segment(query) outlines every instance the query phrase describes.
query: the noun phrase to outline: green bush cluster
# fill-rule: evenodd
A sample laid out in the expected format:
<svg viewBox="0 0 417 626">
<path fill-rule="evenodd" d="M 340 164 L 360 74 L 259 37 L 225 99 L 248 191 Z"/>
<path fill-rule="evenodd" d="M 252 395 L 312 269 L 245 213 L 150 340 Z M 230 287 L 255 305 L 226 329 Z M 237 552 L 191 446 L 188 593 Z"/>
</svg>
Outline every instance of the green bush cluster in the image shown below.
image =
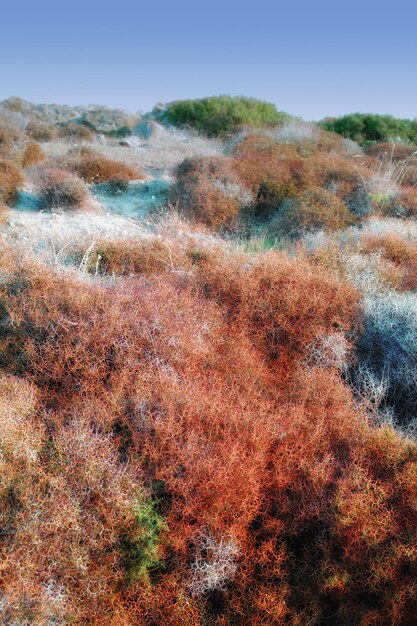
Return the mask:
<svg viewBox="0 0 417 626">
<path fill-rule="evenodd" d="M 134 581 L 146 579 L 150 570 L 158 565 L 160 561 L 159 544 L 160 546 L 160 536 L 167 528 L 163 518 L 159 514 L 156 510 L 155 500 L 145 500 L 139 499 L 133 511 L 136 522 L 136 528 L 132 536 L 124 540 L 125 560 L 125 565 L 129 580 Z"/>
<path fill-rule="evenodd" d="M 374 142 L 395 141 L 399 141 L 413 144 L 417 143 L 417 120 L 395 118 L 389 115 L 382 115 L 358 113 L 354 113 L 336 118 L 326 118 L 318 124 L 326 130 L 335 132 L 345 137 L 355 141 L 362 145 L 367 145 Z"/>
<path fill-rule="evenodd" d="M 162 116 L 163 120 L 175 126 L 189 126 L 210 136 L 217 136 L 229 133 L 244 125 L 255 126 L 272 126 L 283 122 L 290 118 L 288 114 L 277 110 L 274 104 L 251 98 L 222 95 L 197 99 L 191 99 L 174 102 L 168 105 Z"/>
</svg>

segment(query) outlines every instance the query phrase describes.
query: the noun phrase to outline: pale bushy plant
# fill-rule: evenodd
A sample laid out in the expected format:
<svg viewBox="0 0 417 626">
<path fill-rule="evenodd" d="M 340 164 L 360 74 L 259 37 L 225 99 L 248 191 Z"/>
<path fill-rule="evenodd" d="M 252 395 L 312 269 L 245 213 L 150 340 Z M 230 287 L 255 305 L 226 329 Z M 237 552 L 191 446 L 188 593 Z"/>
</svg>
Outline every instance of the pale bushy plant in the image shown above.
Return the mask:
<svg viewBox="0 0 417 626">
<path fill-rule="evenodd" d="M 239 183 L 225 180 L 215 179 L 212 183 L 214 187 L 224 194 L 226 196 L 234 199 L 238 202 L 240 207 L 246 207 L 251 205 L 254 200 L 253 195 L 249 190 L 245 188 L 241 185 Z"/>
<path fill-rule="evenodd" d="M 203 595 L 208 592 L 215 590 L 220 590 L 224 589 L 226 584 L 233 578 L 237 570 L 237 561 L 240 551 L 235 541 L 231 538 L 224 537 L 216 538 L 209 532 L 199 536 L 196 543 L 196 554 L 191 566 L 191 579 L 189 583 L 189 589 L 192 595 Z"/>
<path fill-rule="evenodd" d="M 307 360 L 307 363 L 316 366 L 328 368 L 335 368 L 340 371 L 345 371 L 348 364 L 351 347 L 344 333 L 338 332 L 332 332 L 318 335 L 316 339 L 311 346 Z"/>
<path fill-rule="evenodd" d="M 404 427 L 416 420 L 417 414 L 417 294 L 388 292 L 367 295 L 364 301 L 364 311 L 363 328 L 357 340 L 357 354 L 358 364 L 354 374 L 354 382 L 361 392 L 365 392 L 370 383 L 377 393 L 379 404 L 393 410 L 397 424 Z"/>
<path fill-rule="evenodd" d="M 312 123 L 301 121 L 303 120 L 292 119 L 278 127 L 270 130 L 263 131 L 266 136 L 268 136 L 278 142 L 283 143 L 294 143 L 299 142 L 312 141 L 316 139 L 320 132 L 316 125 Z"/>
</svg>

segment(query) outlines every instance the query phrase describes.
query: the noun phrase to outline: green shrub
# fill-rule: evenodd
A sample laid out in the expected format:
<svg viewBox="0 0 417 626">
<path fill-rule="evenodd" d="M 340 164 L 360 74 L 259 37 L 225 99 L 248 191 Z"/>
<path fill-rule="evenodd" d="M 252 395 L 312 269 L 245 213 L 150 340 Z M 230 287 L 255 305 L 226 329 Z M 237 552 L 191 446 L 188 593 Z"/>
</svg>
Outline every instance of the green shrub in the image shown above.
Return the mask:
<svg viewBox="0 0 417 626">
<path fill-rule="evenodd" d="M 327 118 L 320 122 L 320 126 L 326 130 L 335 132 L 345 137 L 355 141 L 362 145 L 366 145 L 375 142 L 401 141 L 414 144 L 417 142 L 417 120 L 401 119 L 387 115 L 365 114 L 355 113 L 336 118 Z"/>
<path fill-rule="evenodd" d="M 162 115 L 163 120 L 175 126 L 189 126 L 210 136 L 223 135 L 235 130 L 240 126 L 246 125 L 258 127 L 263 126 L 273 126 L 289 119 L 289 115 L 276 109 L 274 104 L 257 100 L 253 98 L 227 96 L 227 95 L 190 100 L 184 100 L 170 103 Z"/>
<path fill-rule="evenodd" d="M 134 509 L 133 514 L 136 521 L 136 527 L 130 537 L 124 541 L 125 559 L 125 564 L 129 580 L 134 581 L 146 579 L 150 569 L 157 566 L 160 561 L 159 547 L 160 543 L 160 535 L 166 529 L 166 525 L 163 519 L 155 509 L 155 502 L 151 500 L 144 501 L 140 499 Z"/>
</svg>

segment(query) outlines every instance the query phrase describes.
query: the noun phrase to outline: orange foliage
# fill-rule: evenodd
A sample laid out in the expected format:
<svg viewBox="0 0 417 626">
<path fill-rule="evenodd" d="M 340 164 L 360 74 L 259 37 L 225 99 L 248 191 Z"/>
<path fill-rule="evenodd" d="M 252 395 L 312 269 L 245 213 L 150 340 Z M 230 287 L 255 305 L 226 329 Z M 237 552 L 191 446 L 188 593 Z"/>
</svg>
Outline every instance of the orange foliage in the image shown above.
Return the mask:
<svg viewBox="0 0 417 626">
<path fill-rule="evenodd" d="M 23 168 L 30 167 L 36 165 L 41 162 L 45 159 L 45 155 L 43 151 L 38 143 L 32 143 L 27 146 L 23 152 L 22 159 L 21 163 Z"/>
<path fill-rule="evenodd" d="M 177 182 L 171 195 L 171 200 L 176 203 L 185 216 L 194 221 L 202 223 L 217 230 L 232 225 L 236 222 L 241 204 L 239 196 L 242 192 L 238 179 L 232 168 L 232 163 L 230 159 L 219 157 L 200 157 L 198 158 L 184 160 L 177 169 Z"/>
<path fill-rule="evenodd" d="M 48 142 L 54 139 L 56 135 L 56 128 L 52 125 L 35 120 L 30 120 L 25 128 L 25 131 L 28 136 L 33 139 L 40 142 Z"/>
<path fill-rule="evenodd" d="M 333 192 L 342 200 L 348 198 L 353 192 L 362 187 L 365 180 L 369 178 L 370 174 L 365 164 L 339 156 L 321 155 L 316 155 L 309 159 L 306 166 L 309 173 L 306 179 L 309 185 L 323 187 Z"/>
<path fill-rule="evenodd" d="M 385 216 L 405 218 L 414 218 L 417 214 L 417 188 L 413 187 L 407 188 L 408 187 L 403 187 L 398 194 L 396 194 L 390 198 L 384 200 L 379 208 L 380 212 Z"/>
<path fill-rule="evenodd" d="M 198 625 L 335 623 L 356 626 L 367 623 L 412 624 L 414 609 L 416 446 L 389 430 L 370 428 L 336 369 L 312 364 L 310 351 L 317 339 L 335 332 L 348 333 L 358 324 L 358 296 L 350 285 L 301 259 L 274 252 L 256 257 L 211 251 L 197 259 L 186 271 L 164 271 L 139 263 L 141 275 L 110 281 L 88 281 L 4 254 L 0 261 L 5 278 L 0 287 L 4 317 L 0 343 L 0 364 L 5 375 L 0 379 L 1 511 L 2 596 L 8 621 L 40 623 L 59 618 L 81 625 Z M 140 532 L 135 559 L 146 546 L 146 532 L 133 513 L 139 496 L 151 497 L 166 526 L 158 533 L 160 561 L 142 578 L 126 578 L 126 548 Z M 180 269 L 188 257 L 178 252 Z"/>
<path fill-rule="evenodd" d="M 0 160 L 0 201 L 6 203 L 11 203 L 13 200 L 19 187 L 23 186 L 23 177 L 19 169 L 12 163 L 6 160 Z"/>
<path fill-rule="evenodd" d="M 193 252 L 191 248 L 188 250 L 172 243 L 166 243 L 158 239 L 144 240 L 139 242 L 126 240 L 114 241 L 98 241 L 86 260 L 84 249 L 75 250 L 73 255 L 79 263 L 84 262 L 85 268 L 88 272 L 96 274 L 105 274 L 121 276 L 136 274 L 149 276 L 164 273 L 179 268 L 183 271 L 189 270 L 193 263 Z"/>
<path fill-rule="evenodd" d="M 75 208 L 85 203 L 88 197 L 88 187 L 79 177 L 61 169 L 56 168 L 52 168 L 42 171 L 41 181 L 40 200 L 43 207 L 47 209 L 60 208 Z"/>
<path fill-rule="evenodd" d="M 334 194 L 327 190 L 316 187 L 309 187 L 302 195 L 283 206 L 276 220 L 276 227 L 281 229 L 284 234 L 298 234 L 318 230 L 334 231 L 345 228 L 355 223 L 355 218 L 344 203 Z"/>
<path fill-rule="evenodd" d="M 318 187 L 333 192 L 340 200 L 347 200 L 354 192 L 363 187 L 363 182 L 370 176 L 364 164 L 360 164 L 341 154 L 329 154 L 321 141 L 309 144 L 309 151 L 302 143 L 288 145 L 279 143 L 263 136 L 248 136 L 234 148 L 235 169 L 243 183 L 250 188 L 256 199 L 256 207 L 255 214 L 262 214 L 278 207 L 283 200 L 296 197 L 314 187 Z"/>
<path fill-rule="evenodd" d="M 304 189 L 304 174 L 305 168 L 303 160 L 291 151 L 281 147 L 277 148 L 275 143 L 273 152 L 269 149 L 264 149 L 262 142 L 260 149 L 256 141 L 256 149 L 245 150 L 239 144 L 234 161 L 234 167 L 240 179 L 245 186 L 250 189 L 255 199 L 255 215 L 262 215 L 274 209 L 285 199 L 295 197 Z"/>
<path fill-rule="evenodd" d="M 77 123 L 71 122 L 59 128 L 59 136 L 65 138 L 81 141 L 92 141 L 94 138 L 94 133 L 90 129 L 83 125 Z"/>
<path fill-rule="evenodd" d="M 84 151 L 80 151 L 79 157 L 73 156 L 69 161 L 65 162 L 65 166 L 72 170 L 88 183 L 100 183 L 107 182 L 117 184 L 126 184 L 132 180 L 143 179 L 144 175 L 140 170 L 125 163 L 111 160 L 88 149 Z"/>
<path fill-rule="evenodd" d="M 9 158 L 11 149 L 13 145 L 17 140 L 19 136 L 18 129 L 8 124 L 0 128 L 0 156 L 3 158 Z"/>
</svg>

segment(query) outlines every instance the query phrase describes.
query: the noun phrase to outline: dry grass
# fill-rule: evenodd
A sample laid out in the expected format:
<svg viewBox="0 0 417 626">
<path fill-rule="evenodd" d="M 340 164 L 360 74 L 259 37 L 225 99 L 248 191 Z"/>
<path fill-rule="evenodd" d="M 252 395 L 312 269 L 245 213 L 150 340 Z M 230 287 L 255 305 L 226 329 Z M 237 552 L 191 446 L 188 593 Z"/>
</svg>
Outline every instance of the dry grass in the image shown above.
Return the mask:
<svg viewBox="0 0 417 626">
<path fill-rule="evenodd" d="M 365 148 L 365 154 L 371 157 L 375 157 L 383 161 L 389 159 L 392 161 L 403 161 L 408 159 L 411 157 L 416 157 L 417 151 L 417 146 L 409 146 L 401 144 L 397 144 L 386 142 L 382 142 L 376 143 L 370 145 Z"/>
</svg>

